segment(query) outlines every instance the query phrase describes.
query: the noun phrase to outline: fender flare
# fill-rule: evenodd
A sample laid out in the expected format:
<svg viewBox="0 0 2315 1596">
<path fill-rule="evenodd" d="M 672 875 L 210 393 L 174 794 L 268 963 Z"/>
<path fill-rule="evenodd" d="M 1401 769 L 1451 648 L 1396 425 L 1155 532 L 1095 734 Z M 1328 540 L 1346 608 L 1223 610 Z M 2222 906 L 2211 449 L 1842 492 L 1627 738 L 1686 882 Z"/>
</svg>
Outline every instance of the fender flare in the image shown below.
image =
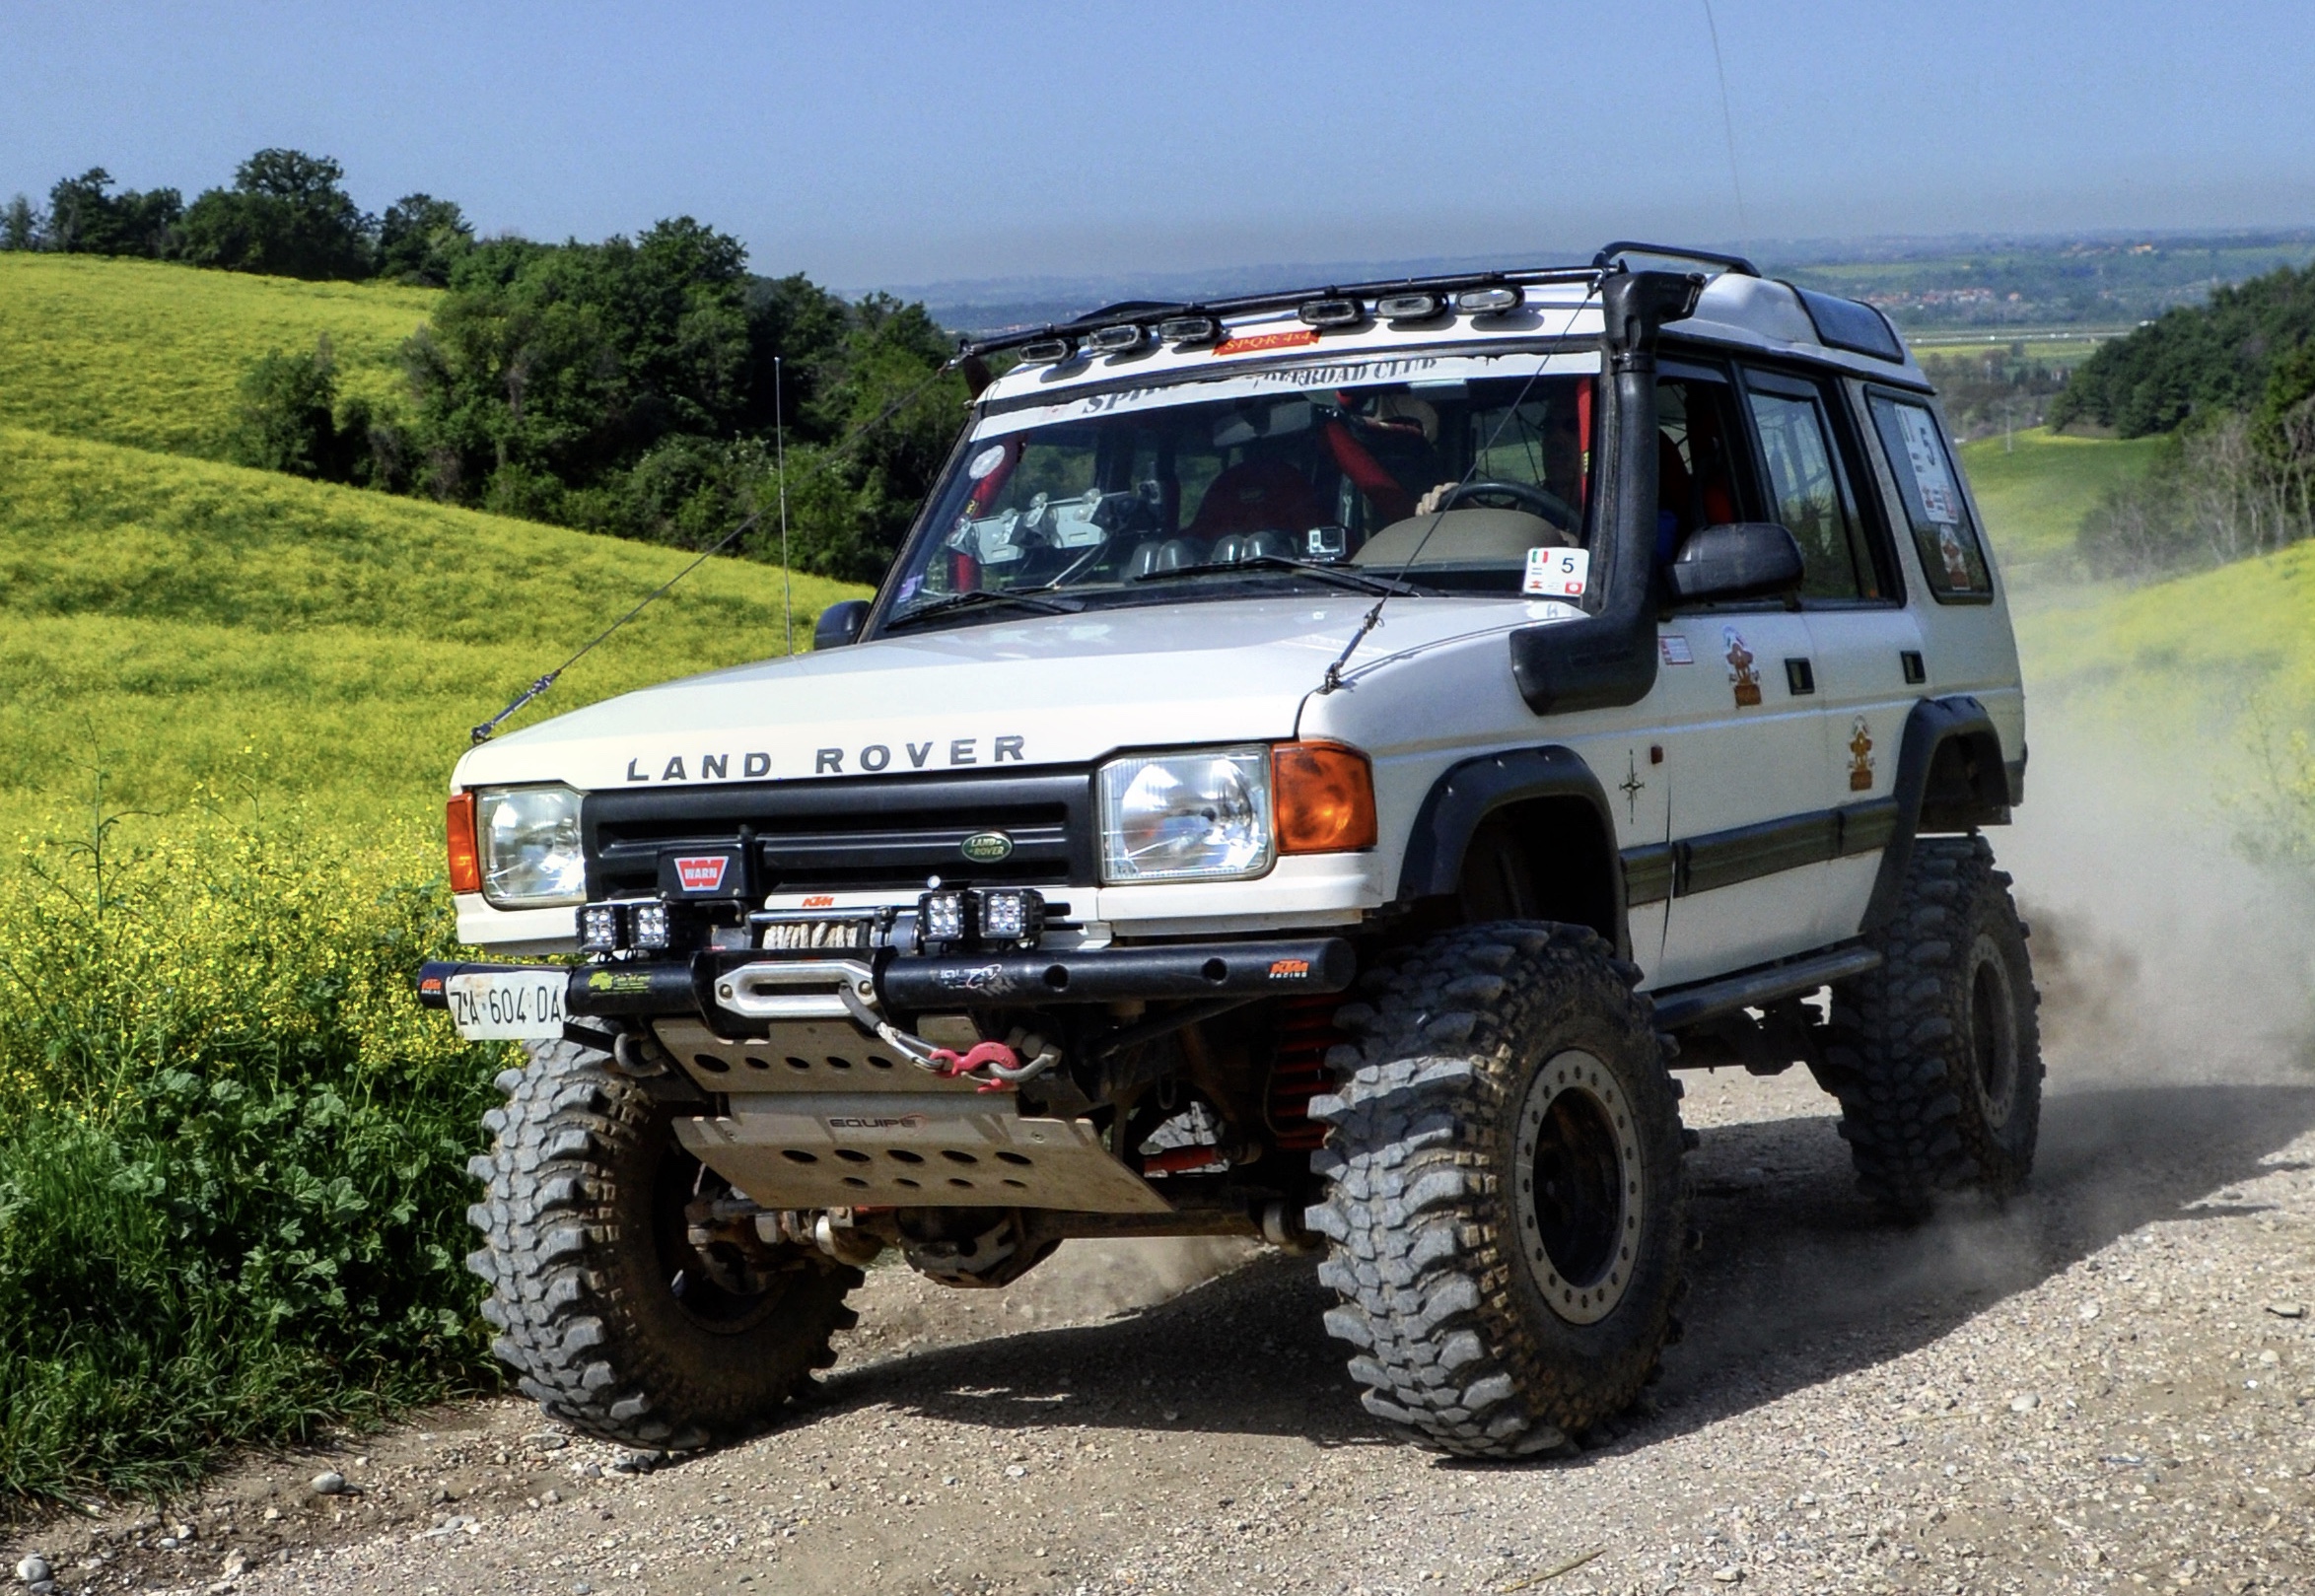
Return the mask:
<svg viewBox="0 0 2315 1596">
<path fill-rule="evenodd" d="M 1625 876 L 1617 850 L 1618 838 L 1603 787 L 1580 756 L 1565 746 L 1551 745 L 1501 751 L 1460 761 L 1439 776 L 1427 794 L 1413 823 L 1402 859 L 1397 902 L 1405 904 L 1457 891 L 1469 843 L 1488 816 L 1507 805 L 1536 798 L 1575 798 L 1588 805 L 1596 816 L 1609 858 L 1608 889 L 1613 919 L 1613 941 L 1619 957 L 1629 957 L 1628 907 Z"/>
<path fill-rule="evenodd" d="M 1918 701 L 1906 720 L 1892 795 L 1898 810 L 1859 931 L 1869 934 L 1880 929 L 1894 912 L 1918 834 L 1970 831 L 1985 825 L 2007 824 L 2022 782 L 2024 759 L 2005 761 L 1998 729 L 1979 700 L 1967 694 Z"/>
</svg>

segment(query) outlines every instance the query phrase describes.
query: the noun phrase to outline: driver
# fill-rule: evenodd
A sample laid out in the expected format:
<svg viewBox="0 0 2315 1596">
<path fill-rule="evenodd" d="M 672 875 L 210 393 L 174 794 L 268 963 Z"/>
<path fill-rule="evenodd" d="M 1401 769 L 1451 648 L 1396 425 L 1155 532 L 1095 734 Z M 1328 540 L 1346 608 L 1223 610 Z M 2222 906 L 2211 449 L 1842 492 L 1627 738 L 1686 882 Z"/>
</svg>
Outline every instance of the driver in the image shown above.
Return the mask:
<svg viewBox="0 0 2315 1596">
<path fill-rule="evenodd" d="M 1578 487 L 1584 477 L 1581 441 L 1576 414 L 1571 410 L 1547 417 L 1539 436 L 1542 464 L 1535 485 L 1573 504 L 1579 503 Z M 1413 514 L 1424 517 L 1440 511 L 1463 479 L 1440 482 L 1420 496 Z"/>
</svg>

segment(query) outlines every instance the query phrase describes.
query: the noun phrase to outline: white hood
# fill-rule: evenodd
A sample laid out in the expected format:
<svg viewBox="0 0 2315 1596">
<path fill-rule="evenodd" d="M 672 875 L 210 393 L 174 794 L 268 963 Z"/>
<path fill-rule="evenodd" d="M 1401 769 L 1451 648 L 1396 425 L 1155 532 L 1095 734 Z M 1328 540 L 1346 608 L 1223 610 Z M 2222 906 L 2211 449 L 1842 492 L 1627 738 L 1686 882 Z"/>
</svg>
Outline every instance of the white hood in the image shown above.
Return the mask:
<svg viewBox="0 0 2315 1596">
<path fill-rule="evenodd" d="M 554 781 L 593 790 L 1090 763 L 1118 749 L 1291 738 L 1301 708 L 1374 601 L 1348 593 L 1156 605 L 956 627 L 722 670 L 615 698 L 507 735 L 467 753 L 454 774 L 455 787 Z M 1568 606 L 1490 599 L 1397 597 L 1353 659 L 1355 675 L 1446 640 L 1574 613 Z"/>
</svg>

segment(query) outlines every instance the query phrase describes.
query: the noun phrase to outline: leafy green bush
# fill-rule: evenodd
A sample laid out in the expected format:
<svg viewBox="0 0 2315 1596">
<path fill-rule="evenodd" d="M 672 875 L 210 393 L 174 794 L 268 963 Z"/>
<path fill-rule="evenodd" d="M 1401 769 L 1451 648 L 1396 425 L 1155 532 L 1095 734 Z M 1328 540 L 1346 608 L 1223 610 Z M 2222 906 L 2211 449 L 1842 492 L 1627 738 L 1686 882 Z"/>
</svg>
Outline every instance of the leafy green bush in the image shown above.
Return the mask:
<svg viewBox="0 0 2315 1596">
<path fill-rule="evenodd" d="M 82 841 L 26 842 L 0 887 L 0 1498 L 50 1498 L 84 1489 L 157 1490 L 183 1482 L 235 1443 L 284 1441 L 493 1381 L 472 1280 L 463 1270 L 466 1157 L 479 1146 L 490 1078 L 505 1050 L 467 1047 L 413 1001 L 410 976 L 421 958 L 447 951 L 448 898 L 416 834 L 359 843 L 316 834 L 294 813 L 259 826 L 199 817 L 124 860 L 109 857 L 107 826 Z"/>
</svg>

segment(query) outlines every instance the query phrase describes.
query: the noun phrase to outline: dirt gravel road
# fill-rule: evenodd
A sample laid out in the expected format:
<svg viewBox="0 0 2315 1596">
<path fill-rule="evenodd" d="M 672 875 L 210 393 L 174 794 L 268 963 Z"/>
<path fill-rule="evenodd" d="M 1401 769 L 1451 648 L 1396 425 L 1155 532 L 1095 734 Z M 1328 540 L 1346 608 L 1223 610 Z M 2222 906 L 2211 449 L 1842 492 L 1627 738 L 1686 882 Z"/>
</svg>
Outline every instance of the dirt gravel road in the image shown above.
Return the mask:
<svg viewBox="0 0 2315 1596">
<path fill-rule="evenodd" d="M 2315 1590 L 2315 1080 L 2301 1040 L 2268 1022 L 2304 1005 L 2304 953 L 2280 932 L 2247 953 L 2241 904 L 2184 903 L 2132 875 L 2179 952 L 2156 985 L 2126 946 L 2083 937 L 2140 912 L 2098 897 L 2115 877 L 2050 844 L 2039 948 L 2051 1001 L 2053 1077 L 2034 1191 L 2002 1212 L 1965 1207 L 1919 1230 L 1886 1226 L 1857 1195 L 1828 1108 L 1806 1077 L 1690 1076 L 1702 1227 L 1688 1334 L 1648 1406 L 1571 1456 L 1508 1467 L 1456 1464 L 1387 1443 L 1366 1419 L 1318 1319 L 1328 1300 L 1309 1261 L 1268 1252 L 1077 1247 L 1003 1294 L 944 1294 L 900 1269 L 877 1270 L 863 1293 L 864 1323 L 811 1407 L 774 1433 L 717 1454 L 650 1464 L 553 1431 L 515 1401 L 467 1407 L 315 1457 L 254 1462 L 175 1510 L 46 1527 L 35 1538 L 67 1591 L 796 1593 L 1454 1592 Z M 317 1496 L 309 1481 L 327 1468 L 348 1490 Z M 2147 856 L 2182 880 L 2176 850 Z"/>
</svg>

